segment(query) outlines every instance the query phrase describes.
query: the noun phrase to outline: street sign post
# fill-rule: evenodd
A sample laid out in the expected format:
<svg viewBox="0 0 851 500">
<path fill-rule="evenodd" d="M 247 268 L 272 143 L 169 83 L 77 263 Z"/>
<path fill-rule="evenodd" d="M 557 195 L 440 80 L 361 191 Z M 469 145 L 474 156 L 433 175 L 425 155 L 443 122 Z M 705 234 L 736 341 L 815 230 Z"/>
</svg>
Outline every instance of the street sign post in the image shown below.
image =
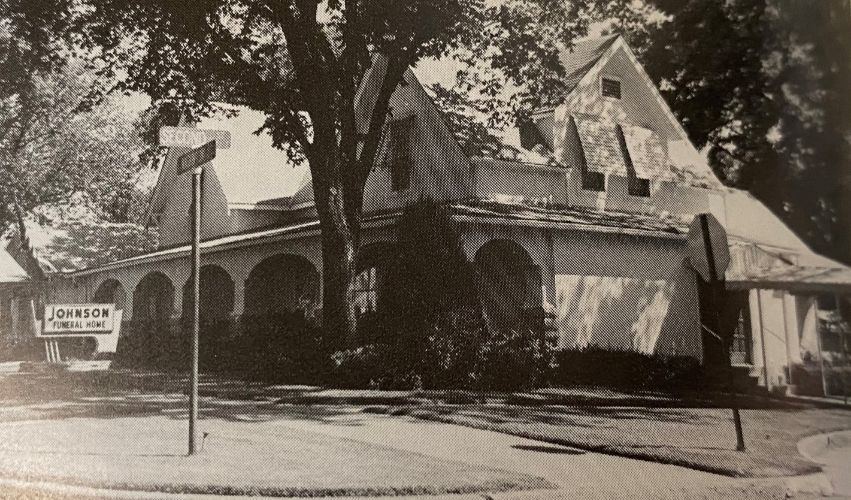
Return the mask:
<svg viewBox="0 0 851 500">
<path fill-rule="evenodd" d="M 713 318 L 712 333 L 722 341 L 727 362 L 730 363 L 730 349 L 731 339 L 722 337 L 719 333 L 721 329 L 721 312 L 725 299 L 725 273 L 730 261 L 730 255 L 726 231 L 713 215 L 704 213 L 695 216 L 690 226 L 688 236 L 689 258 L 691 265 L 704 281 L 709 284 L 712 295 Z M 737 442 L 737 451 L 745 451 L 745 446 L 740 414 L 735 395 L 731 394 L 733 418 Z M 729 382 L 731 393 L 734 388 L 732 367 L 729 367 Z"/>
<path fill-rule="evenodd" d="M 197 423 L 199 411 L 198 379 L 199 375 L 199 309 L 200 287 L 200 254 L 202 179 L 203 167 L 215 158 L 217 148 L 229 147 L 230 137 L 228 132 L 175 127 L 164 127 L 160 132 L 161 144 L 172 147 L 189 145 L 202 138 L 208 140 L 178 158 L 178 175 L 183 174 L 191 170 L 193 174 L 192 221 L 192 250 L 191 255 L 192 275 L 192 331 L 191 350 L 188 454 L 193 456 L 198 450 L 198 430 Z M 226 141 L 222 147 L 215 137 L 222 137 Z"/>
</svg>

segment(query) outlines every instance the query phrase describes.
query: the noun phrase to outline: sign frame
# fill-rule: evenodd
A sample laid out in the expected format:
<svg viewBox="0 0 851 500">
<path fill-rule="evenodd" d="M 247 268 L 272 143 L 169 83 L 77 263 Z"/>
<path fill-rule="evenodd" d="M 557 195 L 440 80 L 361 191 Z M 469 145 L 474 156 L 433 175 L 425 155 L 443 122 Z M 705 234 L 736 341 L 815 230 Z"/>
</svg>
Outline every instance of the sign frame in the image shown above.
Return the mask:
<svg viewBox="0 0 851 500">
<path fill-rule="evenodd" d="M 229 131 L 214 129 L 203 129 L 191 127 L 168 126 L 164 126 L 160 128 L 158 136 L 160 146 L 169 147 L 195 148 L 210 141 L 215 141 L 218 149 L 229 149 L 231 145 L 231 135 Z"/>
<path fill-rule="evenodd" d="M 44 304 L 43 326 L 40 331 L 42 337 L 72 337 L 106 335 L 110 335 L 115 328 L 116 316 L 117 311 L 114 304 L 80 303 L 73 304 Z M 67 325 L 66 330 L 55 324 L 59 322 L 68 322 L 81 323 L 85 326 Z M 102 321 L 104 325 L 90 325 L 94 320 Z M 87 320 L 91 327 L 86 329 Z M 108 315 L 103 315 L 106 310 Z"/>
</svg>

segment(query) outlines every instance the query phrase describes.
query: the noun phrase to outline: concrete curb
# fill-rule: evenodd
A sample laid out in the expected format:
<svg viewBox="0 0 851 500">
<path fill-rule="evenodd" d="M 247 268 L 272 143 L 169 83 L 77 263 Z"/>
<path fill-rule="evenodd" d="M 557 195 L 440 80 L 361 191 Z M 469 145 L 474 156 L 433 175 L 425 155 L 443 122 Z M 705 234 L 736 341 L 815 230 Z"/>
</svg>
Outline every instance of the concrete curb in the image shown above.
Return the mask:
<svg viewBox="0 0 851 500">
<path fill-rule="evenodd" d="M 846 430 L 814 435 L 800 440 L 797 444 L 798 453 L 812 462 L 824 465 L 819 456 L 827 449 L 833 447 L 844 447 L 851 446 L 851 430 Z M 828 476 L 824 472 L 801 476 L 795 476 L 784 478 L 787 496 L 792 497 L 798 494 L 816 494 L 824 496 L 830 496 L 834 494 L 834 488 Z"/>
<path fill-rule="evenodd" d="M 175 493 L 97 488 L 46 482 L 28 482 L 19 480 L 0 478 L 0 493 L 3 493 L 3 488 L 12 488 L 31 493 L 41 493 L 73 496 L 74 498 L 89 499 L 134 500 L 222 500 L 244 498 L 250 498 L 254 500 L 269 500 L 283 498 L 301 498 L 299 497 L 240 496 L 227 495 Z M 451 494 L 428 496 L 429 500 L 481 500 L 488 497 L 488 493 L 477 493 L 475 494 Z M 378 497 L 333 497 L 340 500 L 370 498 L 374 500 L 391 499 L 396 500 L 422 498 L 421 496 L 380 496 Z"/>
<path fill-rule="evenodd" d="M 851 446 L 851 430 L 843 430 L 810 436 L 799 441 L 797 445 L 798 450 L 801 455 L 810 460 L 817 463 L 822 463 L 818 457 L 827 449 L 831 447 L 846 447 Z"/>
<path fill-rule="evenodd" d="M 798 495 L 802 494 L 828 496 L 832 496 L 834 493 L 833 485 L 827 475 L 823 473 L 816 473 L 807 475 L 786 477 L 781 479 L 785 490 L 786 498 L 792 498 Z"/>
</svg>

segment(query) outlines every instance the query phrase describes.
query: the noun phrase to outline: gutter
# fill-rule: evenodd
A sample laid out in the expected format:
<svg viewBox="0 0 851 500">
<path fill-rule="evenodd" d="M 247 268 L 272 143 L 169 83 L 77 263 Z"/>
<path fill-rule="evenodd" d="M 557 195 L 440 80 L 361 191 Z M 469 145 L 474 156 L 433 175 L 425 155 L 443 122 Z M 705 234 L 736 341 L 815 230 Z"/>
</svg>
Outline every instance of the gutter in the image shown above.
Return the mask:
<svg viewBox="0 0 851 500">
<path fill-rule="evenodd" d="M 299 237 L 319 235 L 319 220 L 287 227 L 270 229 L 242 235 L 229 235 L 201 242 L 200 249 L 202 255 L 219 252 L 261 244 L 267 244 Z M 181 258 L 191 254 L 191 245 L 181 245 L 181 246 L 125 259 L 95 267 L 64 273 L 64 277 L 77 278 L 111 270 L 123 268 L 143 263 L 161 262 Z M 363 228 L 387 227 L 401 213 L 394 213 L 369 219 L 363 221 Z"/>
<path fill-rule="evenodd" d="M 460 222 L 496 224 L 552 229 L 568 229 L 587 232 L 661 238 L 676 241 L 687 241 L 687 235 L 661 231 L 588 225 L 576 223 L 553 221 L 544 221 L 508 216 L 460 215 L 456 214 L 451 216 L 452 220 Z"/>
</svg>

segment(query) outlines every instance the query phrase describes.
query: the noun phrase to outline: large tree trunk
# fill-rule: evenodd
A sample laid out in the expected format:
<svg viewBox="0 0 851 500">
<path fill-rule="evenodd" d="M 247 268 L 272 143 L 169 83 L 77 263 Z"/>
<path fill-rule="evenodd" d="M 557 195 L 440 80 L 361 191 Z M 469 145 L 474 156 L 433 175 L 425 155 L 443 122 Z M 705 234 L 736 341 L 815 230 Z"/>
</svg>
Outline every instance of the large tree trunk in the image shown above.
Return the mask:
<svg viewBox="0 0 851 500">
<path fill-rule="evenodd" d="M 330 145 L 319 154 L 324 158 L 314 157 L 314 161 L 325 163 L 326 167 L 314 177 L 314 194 L 321 227 L 323 266 L 322 274 L 323 284 L 323 305 L 322 320 L 326 349 L 335 350 L 353 344 L 356 335 L 357 318 L 353 296 L 357 253 L 360 245 L 361 227 L 361 205 L 363 184 L 348 185 L 344 187 L 346 176 L 341 174 L 351 165 L 342 165 L 338 146 L 331 140 Z"/>
<path fill-rule="evenodd" d="M 352 233 L 351 224 L 359 225 L 360 221 L 350 221 L 346 224 L 339 224 L 332 219 L 322 224 L 323 284 L 323 308 L 322 319 L 327 348 L 334 350 L 349 345 L 354 341 L 356 333 L 356 313 L 353 295 L 356 256 L 359 243 Z"/>
</svg>

